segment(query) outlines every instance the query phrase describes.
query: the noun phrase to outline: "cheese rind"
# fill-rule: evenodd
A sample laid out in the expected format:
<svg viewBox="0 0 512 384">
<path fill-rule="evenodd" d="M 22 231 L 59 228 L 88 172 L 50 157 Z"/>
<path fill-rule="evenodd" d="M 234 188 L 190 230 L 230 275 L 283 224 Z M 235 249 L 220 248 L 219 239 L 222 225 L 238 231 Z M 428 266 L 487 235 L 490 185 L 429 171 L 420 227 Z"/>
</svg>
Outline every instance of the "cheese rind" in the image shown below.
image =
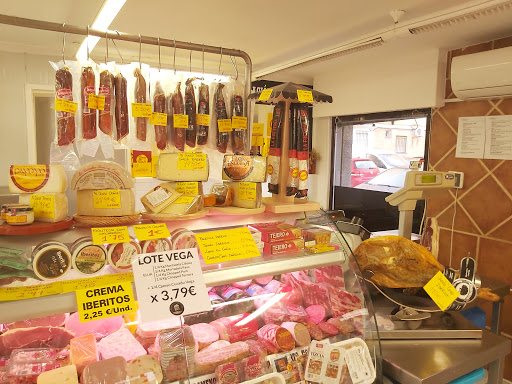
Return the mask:
<svg viewBox="0 0 512 384">
<path fill-rule="evenodd" d="M 120 194 L 121 208 L 95 208 L 94 203 L 94 190 L 77 190 L 77 197 L 76 206 L 78 215 L 89 216 L 126 216 L 135 214 L 135 201 L 133 192 L 129 189 L 119 189 Z"/>
<path fill-rule="evenodd" d="M 232 206 L 236 207 L 245 208 L 251 209 L 260 208 L 262 203 L 262 190 L 261 183 L 247 182 L 224 182 L 233 190 L 232 197 Z"/>
<path fill-rule="evenodd" d="M 252 182 L 266 182 L 267 176 L 267 158 L 262 156 L 246 155 L 224 155 L 222 177 L 223 180 L 243 181 Z"/>
<path fill-rule="evenodd" d="M 71 182 L 71 188 L 75 190 L 94 190 L 117 189 L 129 189 L 134 187 L 134 183 L 133 179 L 128 171 L 117 163 L 109 161 L 95 161 L 81 167 L 74 175 Z"/>
<path fill-rule="evenodd" d="M 27 193 L 19 195 L 19 203 L 32 206 L 34 213 L 35 221 L 46 222 L 58 222 L 64 220 L 68 213 L 68 200 L 65 193 Z"/>
<path fill-rule="evenodd" d="M 188 214 L 196 213 L 202 208 L 201 204 L 202 200 L 202 196 L 187 196 L 183 195 L 162 210 L 160 213 L 172 215 L 181 216 Z"/>
<path fill-rule="evenodd" d="M 8 179 L 9 189 L 11 193 L 31 193 L 36 192 L 40 193 L 47 192 L 56 193 L 65 192 L 68 184 L 66 174 L 63 166 L 59 165 L 12 165 L 10 168 L 10 174 Z"/>
<path fill-rule="evenodd" d="M 191 166 L 190 169 L 182 169 L 187 167 L 180 166 L 182 159 L 180 159 L 180 153 L 164 153 L 159 156 L 157 171 L 157 178 L 161 180 L 170 181 L 207 181 L 209 176 L 209 163 L 207 155 L 206 155 L 204 162 L 197 162 L 197 167 Z"/>
<path fill-rule="evenodd" d="M 37 379 L 37 384 L 78 384 L 78 379 L 77 370 L 75 365 L 69 365 L 63 367 L 44 372 L 39 375 Z"/>
</svg>

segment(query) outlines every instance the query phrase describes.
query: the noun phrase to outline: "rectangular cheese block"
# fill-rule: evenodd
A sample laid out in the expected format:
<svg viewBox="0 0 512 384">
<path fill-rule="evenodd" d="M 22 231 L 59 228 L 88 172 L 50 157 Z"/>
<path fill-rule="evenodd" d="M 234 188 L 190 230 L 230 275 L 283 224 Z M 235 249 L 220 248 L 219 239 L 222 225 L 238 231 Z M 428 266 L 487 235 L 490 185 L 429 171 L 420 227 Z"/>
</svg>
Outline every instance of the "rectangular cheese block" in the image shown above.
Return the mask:
<svg viewBox="0 0 512 384">
<path fill-rule="evenodd" d="M 313 241 L 317 244 L 329 244 L 331 240 L 331 237 L 332 231 L 327 230 L 322 228 L 309 228 L 303 230 L 303 237 L 306 242 Z"/>
<path fill-rule="evenodd" d="M 157 178 L 161 180 L 170 181 L 207 181 L 209 176 L 209 168 L 208 155 L 201 153 L 191 153 L 164 153 L 159 156 L 157 171 Z"/>
<path fill-rule="evenodd" d="M 248 228 L 261 232 L 261 238 L 263 242 L 268 243 L 276 242 L 285 240 L 289 240 L 298 239 L 302 237 L 302 230 L 301 228 L 284 223 L 263 223 L 259 224 L 250 224 Z"/>
<path fill-rule="evenodd" d="M 91 364 L 86 367 L 81 378 L 81 384 L 117 384 L 126 382 L 127 372 L 127 362 L 122 356 L 118 356 L 112 358 L 99 361 Z"/>
<path fill-rule="evenodd" d="M 305 245 L 304 240 L 300 239 L 294 239 L 292 240 L 288 240 L 271 243 L 264 243 L 264 253 L 273 255 L 280 254 L 292 253 L 300 251 L 304 249 Z"/>
<path fill-rule="evenodd" d="M 232 206 L 236 207 L 253 209 L 261 207 L 262 201 L 262 190 L 261 183 L 251 182 L 225 182 L 232 190 Z"/>
<path fill-rule="evenodd" d="M 66 191 L 68 183 L 63 165 L 11 165 L 8 178 L 9 190 L 12 193 L 32 193 L 36 192 L 41 193 L 45 192 L 58 193 Z"/>
<path fill-rule="evenodd" d="M 65 193 L 32 193 L 28 194 L 19 194 L 19 203 L 32 206 L 34 214 L 35 221 L 46 222 L 58 222 L 63 220 L 68 214 L 68 200 Z"/>
<path fill-rule="evenodd" d="M 171 185 L 171 183 L 162 183 L 143 196 L 141 199 L 142 204 L 143 204 L 147 211 L 157 213 L 166 207 L 181 196 L 182 194 L 176 191 Z"/>
<path fill-rule="evenodd" d="M 177 182 L 171 182 L 165 183 L 171 186 L 171 188 L 184 195 L 203 195 L 203 183 L 201 182 L 187 181 L 181 181 Z"/>
<path fill-rule="evenodd" d="M 98 361 L 99 359 L 96 342 L 96 338 L 94 334 L 87 334 L 82 336 L 71 339 L 70 344 L 70 356 L 72 364 L 76 365 L 76 369 L 79 374 L 83 373 L 84 368 L 91 363 Z"/>
<path fill-rule="evenodd" d="M 163 209 L 160 213 L 165 214 L 180 216 L 188 214 L 196 213 L 203 208 L 202 205 L 202 196 L 197 195 L 195 196 L 182 195 L 176 200 L 172 203 Z"/>
<path fill-rule="evenodd" d="M 119 356 L 123 357 L 127 361 L 129 361 L 140 356 L 146 355 L 147 353 L 143 346 L 138 342 L 128 329 L 124 328 L 120 328 L 119 330 L 103 338 L 98 344 L 98 349 L 102 359 L 107 359 Z"/>
<path fill-rule="evenodd" d="M 224 180 L 242 181 L 253 182 L 266 182 L 267 178 L 267 158 L 262 156 L 246 155 L 224 155 L 222 178 Z"/>
<path fill-rule="evenodd" d="M 123 189 L 119 190 L 78 190 L 77 195 L 76 206 L 78 215 L 89 216 L 122 216 L 133 215 L 135 212 L 135 201 L 133 192 L 129 189 Z"/>
<path fill-rule="evenodd" d="M 75 190 L 84 190 L 123 189 L 130 189 L 134 187 L 134 181 L 129 172 L 119 164 L 111 161 L 95 161 L 82 166 L 74 175 L 71 182 L 71 188 Z"/>
<path fill-rule="evenodd" d="M 41 373 L 37 379 L 37 384 L 78 384 L 78 378 L 77 369 L 75 365 L 70 365 Z"/>
</svg>

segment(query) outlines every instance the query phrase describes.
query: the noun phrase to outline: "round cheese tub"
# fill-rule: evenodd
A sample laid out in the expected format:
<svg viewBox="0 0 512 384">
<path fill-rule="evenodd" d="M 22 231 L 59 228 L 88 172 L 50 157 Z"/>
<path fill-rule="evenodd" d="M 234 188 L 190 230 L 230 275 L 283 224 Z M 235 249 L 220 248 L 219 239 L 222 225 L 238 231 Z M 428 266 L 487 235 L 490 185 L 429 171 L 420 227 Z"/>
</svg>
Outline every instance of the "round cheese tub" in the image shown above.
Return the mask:
<svg viewBox="0 0 512 384">
<path fill-rule="evenodd" d="M 107 249 L 108 259 L 109 264 L 115 269 L 123 272 L 127 272 L 132 270 L 132 262 L 138 254 L 141 254 L 141 248 L 139 244 L 135 239 L 131 238 L 130 242 L 114 244 L 109 245 Z"/>
<path fill-rule="evenodd" d="M 47 241 L 39 244 L 35 247 L 32 254 L 33 262 L 33 269 L 35 274 L 42 280 L 51 280 L 59 278 L 68 272 L 71 266 L 71 253 L 65 244 L 55 241 Z"/>
<path fill-rule="evenodd" d="M 84 237 L 76 240 L 71 247 L 72 261 L 73 268 L 83 275 L 92 275 L 101 271 L 107 265 L 107 251 L 103 245 L 94 245 L 91 237 Z"/>
<path fill-rule="evenodd" d="M 168 251 L 172 249 L 170 240 L 167 238 L 163 238 L 159 239 L 155 239 L 149 240 L 144 241 L 141 243 L 142 253 L 148 253 L 159 252 Z"/>
</svg>

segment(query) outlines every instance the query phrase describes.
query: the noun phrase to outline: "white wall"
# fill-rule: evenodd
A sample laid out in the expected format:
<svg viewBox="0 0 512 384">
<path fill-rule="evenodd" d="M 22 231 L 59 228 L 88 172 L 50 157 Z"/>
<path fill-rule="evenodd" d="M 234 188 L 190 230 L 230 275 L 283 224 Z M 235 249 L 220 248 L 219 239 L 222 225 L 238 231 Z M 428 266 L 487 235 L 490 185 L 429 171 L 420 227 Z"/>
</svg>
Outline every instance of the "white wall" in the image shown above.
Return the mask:
<svg viewBox="0 0 512 384">
<path fill-rule="evenodd" d="M 12 164 L 26 164 L 28 160 L 28 155 L 26 127 L 25 84 L 53 85 L 55 72 L 47 62 L 53 58 L 42 56 L 18 53 L 0 52 L 0 117 L 0 141 L 1 145 L 0 156 L 0 187 L 7 185 L 8 168 Z"/>
<path fill-rule="evenodd" d="M 320 158 L 316 164 L 316 174 L 311 174 L 309 177 L 308 195 L 309 199 L 320 203 L 323 209 L 329 209 L 330 179 L 331 151 L 331 144 L 332 140 L 331 131 L 331 123 L 332 119 L 328 117 L 324 117 L 322 118 L 314 118 L 313 123 L 314 131 L 313 136 L 312 147 L 320 154 Z"/>
</svg>

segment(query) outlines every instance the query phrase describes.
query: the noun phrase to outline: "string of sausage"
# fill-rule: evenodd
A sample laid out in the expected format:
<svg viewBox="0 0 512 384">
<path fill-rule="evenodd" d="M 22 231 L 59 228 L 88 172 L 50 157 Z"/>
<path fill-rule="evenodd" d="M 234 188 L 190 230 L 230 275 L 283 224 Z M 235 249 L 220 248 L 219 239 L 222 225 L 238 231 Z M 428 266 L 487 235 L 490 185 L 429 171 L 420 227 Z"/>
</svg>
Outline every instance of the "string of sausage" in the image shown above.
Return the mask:
<svg viewBox="0 0 512 384">
<path fill-rule="evenodd" d="M 220 83 L 217 86 L 214 98 L 217 120 L 217 147 L 218 151 L 222 153 L 226 153 L 227 147 L 230 140 L 231 132 L 220 132 L 219 127 L 218 121 L 228 119 L 228 118 L 223 91 L 224 85 Z"/>
<path fill-rule="evenodd" d="M 66 112 L 56 111 L 57 127 L 57 141 L 59 146 L 63 146 L 71 144 L 75 139 L 75 118 L 74 114 Z M 72 88 L 72 73 L 66 68 L 60 68 L 56 73 L 55 89 L 57 98 L 73 101 Z"/>
<path fill-rule="evenodd" d="M 184 104 L 183 97 L 181 91 L 181 82 L 179 82 L 174 93 L 172 97 L 172 106 L 174 115 L 178 114 L 183 115 L 184 113 Z M 174 127 L 174 133 L 175 145 L 178 150 L 184 151 L 185 147 L 185 129 L 179 128 Z"/>
<path fill-rule="evenodd" d="M 269 167 L 269 172 L 271 176 L 268 186 L 270 192 L 274 194 L 278 194 L 279 184 L 279 174 L 281 150 L 281 146 L 282 140 L 281 133 L 284 116 L 285 103 L 281 101 L 274 108 L 272 123 L 271 137 L 270 142 L 268 159 Z"/>
<path fill-rule="evenodd" d="M 139 68 L 135 68 L 134 73 L 135 78 L 136 76 L 135 91 L 135 103 L 146 103 L 146 82 Z M 138 140 L 142 141 L 146 141 L 147 133 L 147 117 L 136 117 L 136 136 Z"/>
<path fill-rule="evenodd" d="M 99 111 L 99 127 L 101 131 L 107 135 L 112 136 L 112 127 L 113 119 L 112 110 L 114 95 L 114 76 L 107 70 L 105 70 L 100 73 L 100 77 L 99 94 L 105 96 L 105 100 L 104 109 Z"/>
<path fill-rule="evenodd" d="M 95 75 L 92 67 L 85 67 L 82 69 L 81 80 L 81 91 L 82 113 L 82 137 L 85 139 L 93 139 L 97 136 L 96 123 L 96 109 L 92 109 L 88 108 L 89 94 L 95 94 Z"/>
<path fill-rule="evenodd" d="M 207 84 L 201 83 L 199 90 L 199 100 L 198 113 L 201 114 L 209 115 L 209 88 Z M 197 145 L 207 145 L 209 127 L 208 125 L 199 125 L 197 133 Z"/>
<path fill-rule="evenodd" d="M 127 80 L 120 72 L 115 78 L 115 112 L 116 122 L 117 140 L 120 141 L 129 134 L 129 120 L 128 111 L 127 88 Z"/>
<path fill-rule="evenodd" d="M 246 135 L 247 129 L 233 129 L 233 135 L 232 133 L 233 140 L 232 144 L 234 154 L 242 154 L 245 152 L 246 142 Z M 233 103 L 232 116 L 244 116 L 243 104 L 244 105 L 242 96 L 236 94 L 233 98 Z"/>
<path fill-rule="evenodd" d="M 159 113 L 166 113 L 166 100 L 164 92 L 159 82 L 157 82 L 155 86 L 155 92 L 153 100 L 153 107 L 154 112 Z M 155 138 L 156 144 L 158 149 L 163 150 L 167 147 L 167 125 L 154 125 L 155 133 Z"/>
<path fill-rule="evenodd" d="M 196 115 L 196 106 L 195 93 L 193 84 L 194 78 L 190 78 L 186 80 L 185 99 L 185 112 L 188 117 L 188 127 L 186 131 L 186 145 L 192 148 L 196 146 L 197 128 Z"/>
</svg>

